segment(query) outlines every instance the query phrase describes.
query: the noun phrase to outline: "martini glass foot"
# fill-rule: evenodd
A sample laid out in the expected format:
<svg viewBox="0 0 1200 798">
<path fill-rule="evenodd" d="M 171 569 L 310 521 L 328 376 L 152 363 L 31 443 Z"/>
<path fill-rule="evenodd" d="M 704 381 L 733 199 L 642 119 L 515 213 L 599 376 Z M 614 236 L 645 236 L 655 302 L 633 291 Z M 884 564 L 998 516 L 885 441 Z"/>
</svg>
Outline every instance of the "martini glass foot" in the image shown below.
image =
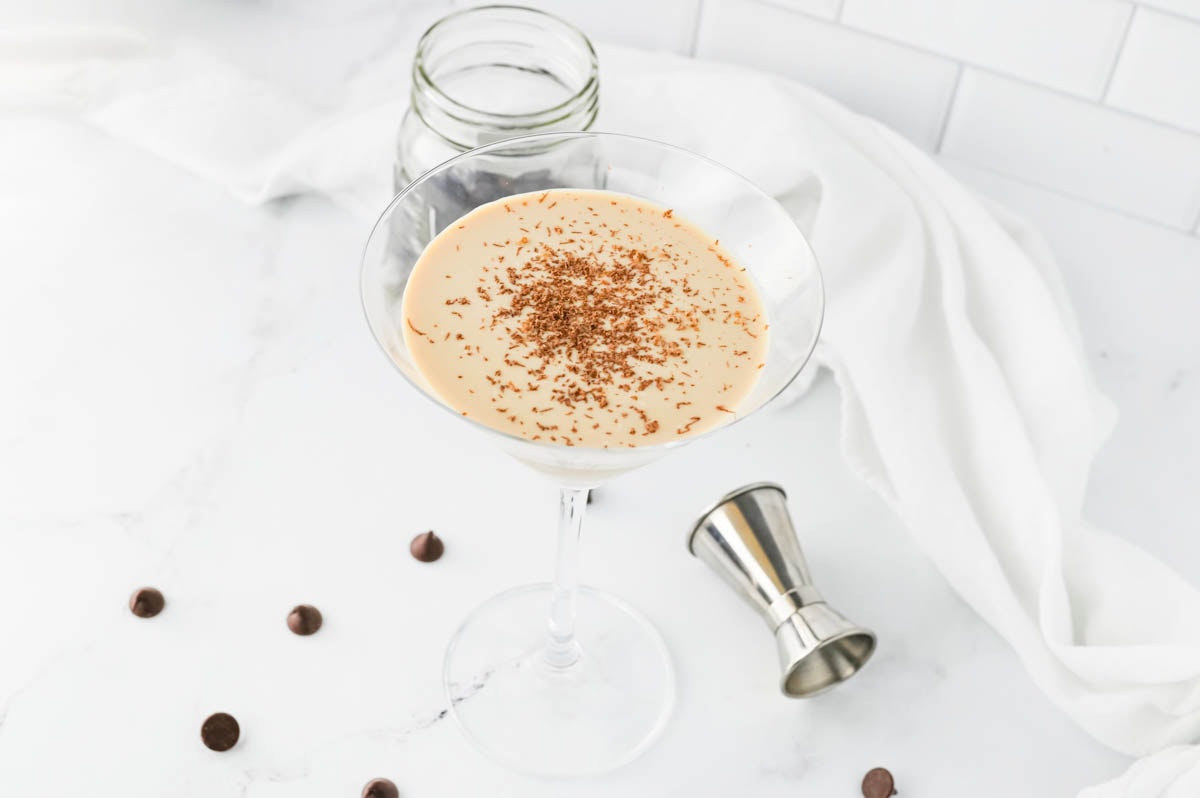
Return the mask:
<svg viewBox="0 0 1200 798">
<path fill-rule="evenodd" d="M 577 595 L 576 656 L 572 664 L 561 666 L 562 652 L 547 653 L 547 609 L 555 595 L 550 584 L 519 587 L 500 594 L 477 608 L 455 633 L 445 657 L 444 682 L 453 715 L 474 745 L 490 757 L 515 770 L 543 776 L 569 776 L 602 773 L 628 763 L 653 743 L 665 726 L 674 700 L 674 676 L 665 644 L 656 630 L 643 616 L 621 600 L 601 591 L 581 586 Z"/>
</svg>

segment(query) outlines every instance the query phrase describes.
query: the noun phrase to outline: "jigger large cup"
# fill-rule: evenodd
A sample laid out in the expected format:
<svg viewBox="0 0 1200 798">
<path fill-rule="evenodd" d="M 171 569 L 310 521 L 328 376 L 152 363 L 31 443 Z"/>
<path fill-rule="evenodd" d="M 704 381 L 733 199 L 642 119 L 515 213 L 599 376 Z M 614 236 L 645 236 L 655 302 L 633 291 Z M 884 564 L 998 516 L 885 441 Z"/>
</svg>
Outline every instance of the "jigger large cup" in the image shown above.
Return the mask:
<svg viewBox="0 0 1200 798">
<path fill-rule="evenodd" d="M 873 633 L 853 624 L 826 604 L 813 584 L 786 505 L 786 494 L 780 486 L 770 483 L 754 483 L 727 494 L 703 514 L 690 533 L 688 543 L 690 552 L 704 561 L 760 613 L 775 635 L 782 671 L 781 689 L 788 697 L 807 697 L 821 692 L 854 675 L 872 655 L 877 641 Z"/>
</svg>

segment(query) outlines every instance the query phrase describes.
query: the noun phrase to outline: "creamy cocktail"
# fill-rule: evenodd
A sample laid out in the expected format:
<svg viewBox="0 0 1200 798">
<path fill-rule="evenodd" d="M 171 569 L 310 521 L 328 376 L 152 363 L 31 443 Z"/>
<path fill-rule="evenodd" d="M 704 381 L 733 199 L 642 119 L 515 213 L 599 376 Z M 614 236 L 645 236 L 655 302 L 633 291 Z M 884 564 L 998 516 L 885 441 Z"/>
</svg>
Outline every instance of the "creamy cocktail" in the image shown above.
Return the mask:
<svg viewBox="0 0 1200 798">
<path fill-rule="evenodd" d="M 769 326 L 763 304 L 746 271 L 722 248 L 719 241 L 672 211 L 629 195 L 597 190 L 556 189 L 512 196 L 476 208 L 432 239 L 414 266 L 403 299 L 404 337 L 415 363 L 433 391 L 458 412 L 495 429 L 532 440 L 569 446 L 636 447 L 697 434 L 731 421 L 764 367 Z"/>
</svg>

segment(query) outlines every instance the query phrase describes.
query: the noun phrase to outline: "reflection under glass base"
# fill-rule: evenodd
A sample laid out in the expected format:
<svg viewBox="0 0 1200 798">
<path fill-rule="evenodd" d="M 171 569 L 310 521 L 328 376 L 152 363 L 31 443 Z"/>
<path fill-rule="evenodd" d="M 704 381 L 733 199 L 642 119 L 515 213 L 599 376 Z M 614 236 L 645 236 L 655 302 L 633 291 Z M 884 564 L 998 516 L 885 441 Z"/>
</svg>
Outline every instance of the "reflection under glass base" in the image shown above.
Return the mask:
<svg viewBox="0 0 1200 798">
<path fill-rule="evenodd" d="M 560 669 L 546 663 L 547 613 L 552 597 L 551 584 L 523 586 L 498 594 L 475 610 L 458 629 L 446 653 L 443 676 L 452 714 L 475 746 L 495 760 L 515 770 L 542 776 L 592 775 L 614 769 L 635 758 L 653 743 L 665 726 L 675 699 L 674 676 L 667 649 L 659 633 L 643 616 L 620 599 L 603 592 L 582 586 L 578 591 L 576 637 L 581 653 L 575 664 Z"/>
</svg>

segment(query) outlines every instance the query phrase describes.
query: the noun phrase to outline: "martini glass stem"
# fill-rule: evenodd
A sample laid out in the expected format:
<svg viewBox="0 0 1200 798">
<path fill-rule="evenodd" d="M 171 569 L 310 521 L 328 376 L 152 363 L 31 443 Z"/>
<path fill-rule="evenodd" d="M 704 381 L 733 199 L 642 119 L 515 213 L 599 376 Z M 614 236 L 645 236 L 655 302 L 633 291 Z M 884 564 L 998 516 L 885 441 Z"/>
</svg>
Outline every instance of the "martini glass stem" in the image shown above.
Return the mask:
<svg viewBox="0 0 1200 798">
<path fill-rule="evenodd" d="M 577 662 L 582 652 L 575 638 L 576 599 L 578 584 L 579 540 L 587 504 L 588 489 L 563 487 L 560 491 L 560 510 L 553 590 L 548 627 L 548 639 L 544 655 L 546 663 L 557 669 L 568 668 Z"/>
</svg>

